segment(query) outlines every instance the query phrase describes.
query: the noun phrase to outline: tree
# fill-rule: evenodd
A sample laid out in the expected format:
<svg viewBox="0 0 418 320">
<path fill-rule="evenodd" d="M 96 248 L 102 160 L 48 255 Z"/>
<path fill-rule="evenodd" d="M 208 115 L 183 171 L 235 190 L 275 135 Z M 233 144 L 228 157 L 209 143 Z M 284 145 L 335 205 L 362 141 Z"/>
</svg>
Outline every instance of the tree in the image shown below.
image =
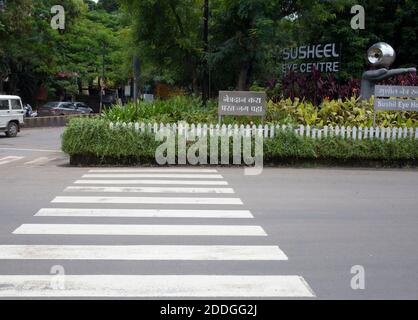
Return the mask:
<svg viewBox="0 0 418 320">
<path fill-rule="evenodd" d="M 117 11 L 119 8 L 118 1 L 116 0 L 99 0 L 98 3 L 98 7 L 110 13 Z"/>
<path fill-rule="evenodd" d="M 169 82 L 171 81 L 185 86 L 189 86 L 193 92 L 198 93 L 198 68 L 201 63 L 203 51 L 201 26 L 202 16 L 200 1 L 191 0 L 122 0 L 125 10 L 129 13 L 133 27 L 133 42 L 136 46 L 143 65 L 142 70 L 146 73 L 153 73 L 154 80 L 161 79 Z"/>
<path fill-rule="evenodd" d="M 418 13 L 418 5 L 416 1 L 410 0 L 380 0 L 370 1 L 366 0 L 358 1 L 342 1 L 324 2 L 320 11 L 328 13 L 325 17 L 315 11 L 301 17 L 294 23 L 293 36 L 298 43 L 317 43 L 332 42 L 341 43 L 343 49 L 341 78 L 360 77 L 363 71 L 367 68 L 366 53 L 368 48 L 373 44 L 380 41 L 387 42 L 393 46 L 398 55 L 395 66 L 416 66 L 418 62 L 418 48 L 415 44 L 418 33 L 418 25 L 415 20 Z M 353 30 L 350 25 L 351 16 L 350 9 L 355 3 L 364 6 L 366 14 L 366 28 L 362 30 Z"/>
<path fill-rule="evenodd" d="M 235 88 L 239 90 L 247 90 L 250 84 L 254 72 L 259 66 L 260 62 L 265 61 L 266 56 L 270 53 L 265 49 L 280 45 L 281 40 L 277 37 L 282 34 L 279 29 L 284 19 L 292 14 L 308 11 L 314 4 L 310 1 L 298 0 L 300 1 L 278 0 L 269 1 L 259 0 L 214 0 L 212 3 L 212 11 L 213 15 L 211 28 L 212 32 L 211 44 L 212 48 L 211 61 L 215 68 L 221 68 L 230 73 L 235 81 Z M 227 71 L 223 66 L 230 66 Z M 226 83 L 231 83 L 227 79 Z"/>
<path fill-rule="evenodd" d="M 102 58 L 104 53 L 107 76 L 109 83 L 118 84 L 124 83 L 129 75 L 124 74 L 125 69 L 121 67 L 125 61 L 124 34 L 127 27 L 122 24 L 120 15 L 116 12 L 108 13 L 101 9 L 97 9 L 95 5 L 90 6 L 82 0 L 62 0 L 61 5 L 65 8 L 66 18 L 65 30 L 53 30 L 50 25 L 51 14 L 50 9 L 57 2 L 53 0 L 16 0 L 16 2 L 8 2 L 5 11 L 0 12 L 0 59 L 2 63 L 0 69 L 0 91 L 5 78 L 9 79 L 6 90 L 11 93 L 17 93 L 28 99 L 32 99 L 40 86 L 46 87 L 50 92 L 61 91 L 71 93 L 83 82 L 91 82 L 98 76 L 102 66 Z"/>
</svg>

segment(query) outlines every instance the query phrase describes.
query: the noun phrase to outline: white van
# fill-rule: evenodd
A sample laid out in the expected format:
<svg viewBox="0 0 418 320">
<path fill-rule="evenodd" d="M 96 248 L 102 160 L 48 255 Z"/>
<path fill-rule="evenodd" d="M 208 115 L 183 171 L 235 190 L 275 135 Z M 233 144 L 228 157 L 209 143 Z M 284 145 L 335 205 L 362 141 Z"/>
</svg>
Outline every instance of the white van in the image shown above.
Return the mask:
<svg viewBox="0 0 418 320">
<path fill-rule="evenodd" d="M 4 95 L 0 95 L 0 132 L 4 131 L 8 137 L 16 137 L 21 128 L 24 124 L 24 111 L 23 106 L 21 100 L 19 96 Z"/>
</svg>

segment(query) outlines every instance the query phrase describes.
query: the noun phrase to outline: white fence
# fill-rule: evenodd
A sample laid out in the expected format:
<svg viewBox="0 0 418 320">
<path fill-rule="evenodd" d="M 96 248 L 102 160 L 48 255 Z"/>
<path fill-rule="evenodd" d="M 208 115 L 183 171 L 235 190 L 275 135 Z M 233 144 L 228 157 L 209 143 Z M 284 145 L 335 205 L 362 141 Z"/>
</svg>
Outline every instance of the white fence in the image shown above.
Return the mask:
<svg viewBox="0 0 418 320">
<path fill-rule="evenodd" d="M 221 136 L 226 134 L 230 136 L 237 135 L 245 136 L 254 135 L 262 135 L 266 138 L 274 138 L 277 133 L 281 131 L 292 130 L 299 135 L 314 138 L 319 138 L 331 136 L 338 136 L 347 139 L 361 140 L 366 139 L 394 140 L 407 139 L 418 139 L 418 128 L 393 128 L 371 127 L 361 128 L 363 127 L 330 127 L 326 126 L 322 128 L 307 126 L 266 125 L 252 126 L 249 125 L 245 126 L 231 125 L 183 124 L 131 123 L 118 122 L 109 124 L 111 129 L 124 128 L 130 128 L 139 132 L 145 132 L 154 133 L 160 130 L 169 130 L 184 135 L 204 136 L 209 135 L 216 135 Z"/>
</svg>

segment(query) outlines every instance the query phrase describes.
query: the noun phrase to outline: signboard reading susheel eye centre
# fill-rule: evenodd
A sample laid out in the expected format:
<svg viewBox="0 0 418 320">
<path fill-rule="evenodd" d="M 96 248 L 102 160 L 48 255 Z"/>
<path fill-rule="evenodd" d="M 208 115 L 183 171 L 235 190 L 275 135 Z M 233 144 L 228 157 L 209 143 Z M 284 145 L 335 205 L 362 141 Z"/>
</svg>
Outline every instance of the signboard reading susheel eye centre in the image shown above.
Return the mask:
<svg viewBox="0 0 418 320">
<path fill-rule="evenodd" d="M 218 112 L 220 116 L 224 115 L 247 116 L 259 116 L 263 117 L 266 112 L 266 94 L 263 92 L 235 91 L 219 91 L 219 101 Z"/>
<path fill-rule="evenodd" d="M 375 96 L 376 98 L 374 104 L 375 110 L 408 111 L 418 111 L 418 87 L 406 86 L 375 86 Z M 389 98 L 395 98 L 393 99 L 387 99 Z"/>
<path fill-rule="evenodd" d="M 282 65 L 282 71 L 284 75 L 289 72 L 310 73 L 314 70 L 317 70 L 322 73 L 335 73 L 340 71 L 340 62 L 341 50 L 336 43 L 330 43 L 326 44 L 307 45 L 291 48 L 285 48 L 283 51 L 283 58 L 284 62 Z"/>
</svg>

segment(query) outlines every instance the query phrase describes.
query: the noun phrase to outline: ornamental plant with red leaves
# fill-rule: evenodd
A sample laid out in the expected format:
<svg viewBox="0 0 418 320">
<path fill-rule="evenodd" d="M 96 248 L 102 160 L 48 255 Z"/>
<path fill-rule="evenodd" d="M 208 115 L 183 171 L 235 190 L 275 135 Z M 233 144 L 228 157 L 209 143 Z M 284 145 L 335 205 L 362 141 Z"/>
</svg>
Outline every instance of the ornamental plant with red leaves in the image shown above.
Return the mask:
<svg viewBox="0 0 418 320">
<path fill-rule="evenodd" d="M 297 98 L 301 100 L 309 101 L 315 105 L 319 105 L 325 100 L 343 99 L 344 100 L 353 97 L 358 97 L 360 90 L 361 80 L 349 78 L 347 81 L 341 82 L 335 78 L 333 74 L 324 75 L 315 69 L 311 74 L 301 74 L 292 72 L 286 75 L 281 81 L 281 96 L 272 97 L 273 100 L 278 100 L 281 98 L 289 98 L 293 101 Z M 410 86 L 418 86 L 418 77 L 416 73 L 410 73 L 403 75 L 399 75 L 390 79 L 381 82 L 380 84 Z M 269 87 L 274 86 L 277 82 L 272 80 L 268 82 Z"/>
</svg>

